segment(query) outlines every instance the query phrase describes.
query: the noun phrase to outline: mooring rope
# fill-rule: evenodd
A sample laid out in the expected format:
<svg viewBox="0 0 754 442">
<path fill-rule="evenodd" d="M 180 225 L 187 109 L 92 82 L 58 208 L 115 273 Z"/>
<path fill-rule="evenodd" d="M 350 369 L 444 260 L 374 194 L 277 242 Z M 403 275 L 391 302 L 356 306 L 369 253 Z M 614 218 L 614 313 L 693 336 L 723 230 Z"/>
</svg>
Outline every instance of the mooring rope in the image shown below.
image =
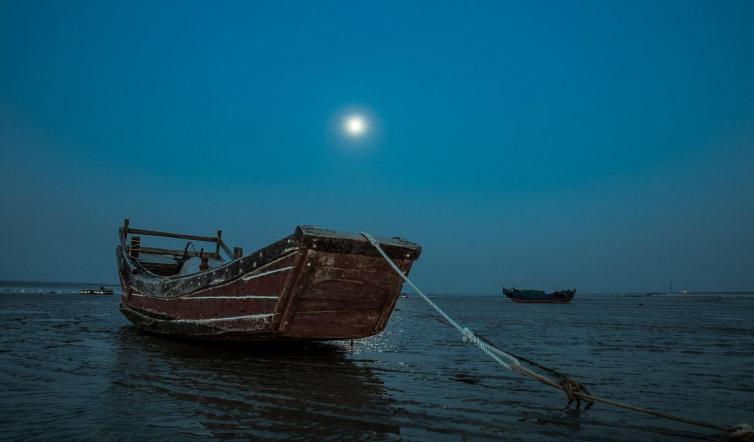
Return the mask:
<svg viewBox="0 0 754 442">
<path fill-rule="evenodd" d="M 740 424 L 733 426 L 726 426 L 649 409 L 590 394 L 583 385 L 573 379 L 527 359 L 520 358 L 524 361 L 554 374 L 560 378 L 560 382 L 522 365 L 518 357 L 497 347 L 485 338 L 478 336 L 468 328 L 460 325 L 439 307 L 412 282 L 384 251 L 378 242 L 368 233 L 362 231 L 361 235 L 372 245 L 399 276 L 407 283 L 450 325 L 459 331 L 463 337 L 463 341 L 472 343 L 503 367 L 519 374 L 530 377 L 554 388 L 564 391 L 569 401 L 581 399 L 591 404 L 597 402 L 624 409 L 664 418 L 688 424 L 717 430 L 722 432 L 721 437 L 727 440 L 746 441 L 754 441 L 754 431 L 749 424 Z"/>
</svg>

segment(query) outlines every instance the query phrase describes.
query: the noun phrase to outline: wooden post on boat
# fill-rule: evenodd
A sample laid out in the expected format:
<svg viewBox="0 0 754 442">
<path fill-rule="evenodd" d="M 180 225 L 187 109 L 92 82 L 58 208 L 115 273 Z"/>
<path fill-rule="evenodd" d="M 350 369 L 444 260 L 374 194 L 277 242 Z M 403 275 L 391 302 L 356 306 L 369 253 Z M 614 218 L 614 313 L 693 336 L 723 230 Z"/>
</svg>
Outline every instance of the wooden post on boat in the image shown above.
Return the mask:
<svg viewBox="0 0 754 442">
<path fill-rule="evenodd" d="M 131 258 L 136 259 L 140 258 L 139 257 L 140 251 L 140 244 L 141 238 L 138 236 L 132 236 L 131 240 L 130 253 Z"/>
<path fill-rule="evenodd" d="M 216 242 L 215 253 L 216 257 L 220 258 L 220 249 L 222 241 L 222 230 L 217 230 Z"/>
<path fill-rule="evenodd" d="M 221 247 L 229 259 L 233 260 L 242 256 L 242 252 L 240 256 L 236 256 L 236 252 L 231 250 L 228 246 L 222 239 L 222 231 L 218 229 L 216 249 L 216 254 L 219 260 L 220 255 L 219 252 Z"/>
<path fill-rule="evenodd" d="M 142 229 L 130 228 L 128 219 L 125 219 L 123 226 L 120 230 L 124 244 L 128 235 L 156 236 L 160 237 L 184 239 L 194 241 L 210 242 L 217 243 L 214 254 L 210 251 L 204 252 L 206 256 L 216 259 L 220 259 L 219 249 L 221 246 L 230 257 L 232 252 L 227 247 L 222 240 L 222 231 L 218 230 L 217 235 L 212 237 L 208 236 L 193 235 L 149 230 Z M 182 250 L 174 250 L 149 247 L 144 248 L 145 253 L 166 254 L 177 256 L 183 256 L 185 252 Z M 132 257 L 137 258 L 140 248 L 140 237 L 135 245 L 137 255 Z M 130 249 L 135 246 L 132 243 L 131 247 L 126 246 L 126 250 L 131 255 Z M 196 256 L 196 254 L 189 253 L 192 256 Z"/>
<path fill-rule="evenodd" d="M 243 257 L 243 249 L 240 247 L 234 247 L 233 254 L 233 259 L 237 259 Z"/>
<path fill-rule="evenodd" d="M 204 249 L 201 249 L 200 254 L 199 252 L 201 263 L 200 261 L 199 270 L 200 272 L 204 271 L 208 269 L 209 269 L 208 258 L 208 256 L 204 253 Z"/>
<path fill-rule="evenodd" d="M 122 238 L 122 243 L 125 243 L 125 239 L 127 238 L 129 225 L 129 219 L 125 218 L 124 221 L 123 226 L 120 230 L 121 240 Z"/>
</svg>

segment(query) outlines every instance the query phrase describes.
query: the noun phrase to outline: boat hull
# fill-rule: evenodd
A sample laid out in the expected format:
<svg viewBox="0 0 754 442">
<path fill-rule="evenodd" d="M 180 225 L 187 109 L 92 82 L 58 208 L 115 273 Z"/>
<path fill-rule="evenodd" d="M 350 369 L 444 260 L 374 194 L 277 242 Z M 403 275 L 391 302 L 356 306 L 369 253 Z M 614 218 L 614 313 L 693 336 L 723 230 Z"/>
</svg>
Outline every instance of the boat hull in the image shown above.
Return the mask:
<svg viewBox="0 0 754 442">
<path fill-rule="evenodd" d="M 84 289 L 80 290 L 80 295 L 113 295 L 113 291 L 111 290 L 89 289 Z"/>
<path fill-rule="evenodd" d="M 575 295 L 575 290 L 565 290 L 548 293 L 540 291 L 530 290 L 504 289 L 504 295 L 509 298 L 512 302 L 521 303 L 561 304 L 570 303 Z"/>
<path fill-rule="evenodd" d="M 318 340 L 353 339 L 371 336 L 383 330 L 395 306 L 403 281 L 360 235 L 347 234 L 300 226 L 295 234 L 250 255 L 233 261 L 220 267 L 188 276 L 162 277 L 149 273 L 130 257 L 123 242 L 116 252 L 123 293 L 120 307 L 123 314 L 138 327 L 150 332 L 187 338 L 214 340 Z M 417 245 L 398 239 L 383 239 L 383 246 L 391 250 L 392 258 L 406 275 L 421 251 Z"/>
</svg>

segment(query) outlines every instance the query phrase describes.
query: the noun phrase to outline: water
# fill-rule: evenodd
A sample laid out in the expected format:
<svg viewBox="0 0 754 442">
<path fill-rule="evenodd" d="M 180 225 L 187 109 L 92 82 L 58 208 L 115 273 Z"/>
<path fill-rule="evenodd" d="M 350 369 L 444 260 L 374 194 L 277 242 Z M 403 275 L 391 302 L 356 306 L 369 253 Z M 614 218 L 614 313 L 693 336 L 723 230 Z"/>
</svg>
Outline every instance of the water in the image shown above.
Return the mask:
<svg viewBox="0 0 754 442">
<path fill-rule="evenodd" d="M 80 296 L 72 287 L 42 288 L 42 294 L 27 286 L 0 289 L 0 439 L 275 439 L 556 440 L 707 440 L 713 432 L 598 405 L 587 411 L 566 410 L 563 394 L 506 372 L 472 346 L 463 343 L 456 331 L 437 321 L 420 298 L 401 299 L 384 334 L 358 342 L 297 346 L 227 345 L 179 341 L 146 334 L 127 323 L 117 310 L 118 296 Z M 754 295 L 627 296 L 578 296 L 570 305 L 515 305 L 502 298 L 438 296 L 435 301 L 456 319 L 505 348 L 574 375 L 597 394 L 725 424 L 754 421 Z"/>
</svg>

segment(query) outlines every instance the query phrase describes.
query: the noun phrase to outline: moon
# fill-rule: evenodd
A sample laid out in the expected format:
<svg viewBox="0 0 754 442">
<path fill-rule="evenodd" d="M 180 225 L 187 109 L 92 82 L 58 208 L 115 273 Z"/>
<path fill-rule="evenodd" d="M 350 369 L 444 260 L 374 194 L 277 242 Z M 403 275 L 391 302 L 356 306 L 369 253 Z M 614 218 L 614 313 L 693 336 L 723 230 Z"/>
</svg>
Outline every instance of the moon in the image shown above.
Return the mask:
<svg viewBox="0 0 754 442">
<path fill-rule="evenodd" d="M 353 137 L 357 137 L 363 135 L 367 129 L 367 125 L 365 119 L 357 115 L 353 115 L 346 118 L 344 125 L 345 132 L 349 135 Z"/>
</svg>

